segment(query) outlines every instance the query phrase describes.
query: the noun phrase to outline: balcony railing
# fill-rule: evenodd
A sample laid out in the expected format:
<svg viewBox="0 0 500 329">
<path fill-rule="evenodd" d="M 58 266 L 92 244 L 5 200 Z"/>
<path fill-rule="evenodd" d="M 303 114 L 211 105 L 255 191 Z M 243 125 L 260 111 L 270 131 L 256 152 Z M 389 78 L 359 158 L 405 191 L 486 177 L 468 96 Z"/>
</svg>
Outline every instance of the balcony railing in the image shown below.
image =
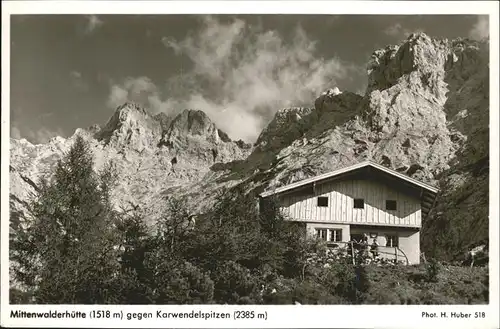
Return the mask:
<svg viewBox="0 0 500 329">
<path fill-rule="evenodd" d="M 350 254 L 353 260 L 353 264 L 355 264 L 355 260 L 357 255 L 361 252 L 365 252 L 369 258 L 373 259 L 376 258 L 382 258 L 392 260 L 397 264 L 399 261 L 403 261 L 407 265 L 409 265 L 409 261 L 407 255 L 399 247 L 379 246 L 378 245 L 376 249 L 372 249 L 371 245 L 368 245 L 361 243 L 353 241 L 346 242 L 342 241 L 337 242 L 327 242 L 327 247 L 332 249 L 339 248 L 345 249 L 345 252 Z"/>
</svg>

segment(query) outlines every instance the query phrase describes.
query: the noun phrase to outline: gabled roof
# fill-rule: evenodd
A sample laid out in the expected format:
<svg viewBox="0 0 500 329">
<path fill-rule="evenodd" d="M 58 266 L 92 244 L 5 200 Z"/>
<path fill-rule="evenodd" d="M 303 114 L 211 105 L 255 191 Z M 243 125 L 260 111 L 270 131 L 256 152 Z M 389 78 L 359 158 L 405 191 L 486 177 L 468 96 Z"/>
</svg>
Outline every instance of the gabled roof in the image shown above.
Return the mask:
<svg viewBox="0 0 500 329">
<path fill-rule="evenodd" d="M 394 170 L 390 169 L 371 161 L 365 161 L 354 165 L 306 179 L 287 185 L 280 187 L 270 191 L 264 192 L 259 195 L 262 197 L 266 197 L 272 195 L 277 194 L 300 187 L 311 183 L 316 182 L 337 176 L 354 170 L 359 169 L 366 167 L 371 167 L 387 173 L 397 178 L 401 179 L 414 185 L 422 188 L 430 192 L 435 193 L 439 191 L 437 188 L 402 174 Z"/>
<path fill-rule="evenodd" d="M 423 214 L 425 218 L 433 205 L 439 189 L 435 187 L 417 180 L 371 161 L 365 161 L 354 165 L 330 172 L 306 179 L 271 190 L 260 194 L 261 199 L 274 195 L 293 190 L 306 185 L 334 178 L 353 171 L 365 168 L 372 168 L 379 172 L 387 174 L 407 185 L 410 185 L 421 190 L 420 197 L 422 205 Z"/>
</svg>

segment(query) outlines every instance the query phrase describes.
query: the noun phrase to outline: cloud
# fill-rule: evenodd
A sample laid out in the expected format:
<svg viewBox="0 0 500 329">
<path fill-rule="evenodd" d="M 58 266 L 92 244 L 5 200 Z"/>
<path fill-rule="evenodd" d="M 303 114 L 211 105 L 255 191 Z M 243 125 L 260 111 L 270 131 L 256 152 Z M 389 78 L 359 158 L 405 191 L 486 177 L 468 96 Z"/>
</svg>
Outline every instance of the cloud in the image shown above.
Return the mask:
<svg viewBox="0 0 500 329">
<path fill-rule="evenodd" d="M 70 77 L 71 76 L 76 79 L 78 79 L 82 78 L 82 74 L 80 72 L 76 71 L 71 71 L 70 73 Z"/>
<path fill-rule="evenodd" d="M 89 90 L 89 86 L 83 79 L 83 77 L 81 73 L 77 71 L 71 71 L 70 74 L 71 83 L 73 86 L 75 88 L 80 91 L 85 92 Z"/>
<path fill-rule="evenodd" d="M 383 31 L 385 35 L 391 36 L 397 38 L 408 38 L 411 34 L 420 32 L 424 32 L 424 30 L 422 29 L 408 29 L 404 27 L 399 23 L 396 23 L 388 27 Z"/>
<path fill-rule="evenodd" d="M 37 117 L 41 120 L 51 117 L 54 115 L 54 112 L 46 112 L 41 114 Z"/>
<path fill-rule="evenodd" d="M 128 77 L 122 84 L 112 84 L 110 92 L 107 102 L 108 107 L 114 108 L 128 101 L 132 101 L 143 105 L 149 108 L 150 112 L 154 113 L 165 112 L 169 111 L 167 107 L 169 103 L 168 101 L 162 102 L 159 90 L 149 77 L 144 77 L 132 78 Z"/>
<path fill-rule="evenodd" d="M 46 143 L 52 138 L 56 136 L 63 136 L 64 134 L 61 128 L 57 128 L 56 130 L 52 130 L 44 127 L 34 131 L 32 130 L 28 130 L 24 133 L 22 133 L 20 128 L 18 127 L 16 123 L 13 123 L 11 127 L 11 137 L 15 139 L 19 139 L 24 138 L 35 144 Z"/>
<path fill-rule="evenodd" d="M 12 138 L 17 139 L 21 139 L 22 137 L 21 138 L 21 133 L 19 128 L 15 126 L 12 126 L 10 130 L 11 139 Z"/>
<path fill-rule="evenodd" d="M 127 90 L 123 87 L 119 85 L 113 85 L 111 88 L 110 95 L 108 96 L 107 105 L 112 108 L 114 108 L 124 103 L 128 100 L 128 90 Z"/>
<path fill-rule="evenodd" d="M 476 23 L 473 26 L 469 33 L 469 37 L 473 39 L 478 40 L 488 39 L 489 37 L 489 20 L 488 16 L 478 16 Z"/>
<path fill-rule="evenodd" d="M 195 35 L 180 41 L 165 38 L 163 43 L 178 54 L 187 56 L 193 63 L 193 70 L 183 77 L 191 93 L 183 99 L 184 107 L 203 109 L 215 121 L 218 126 L 234 138 L 241 138 L 247 140 L 254 140 L 264 125 L 278 109 L 292 106 L 311 105 L 318 94 L 328 87 L 333 86 L 338 78 L 344 78 L 349 73 L 349 66 L 335 58 L 325 60 L 315 56 L 316 43 L 309 38 L 301 27 L 296 28 L 292 39 L 287 42 L 276 31 L 264 31 L 257 27 L 247 26 L 244 21 L 236 19 L 228 24 L 223 24 L 210 17 L 205 17 L 203 28 Z"/>
<path fill-rule="evenodd" d="M 397 36 L 401 35 L 402 27 L 403 26 L 399 23 L 395 23 L 395 24 L 388 27 L 384 30 L 384 33 L 387 35 L 393 36 Z"/>
<path fill-rule="evenodd" d="M 103 72 L 98 72 L 97 75 L 97 82 L 102 83 L 112 83 L 112 81 L 109 76 L 109 75 Z"/>
<path fill-rule="evenodd" d="M 178 55 L 187 57 L 192 63 L 191 69 L 168 80 L 168 98 L 161 103 L 164 108 L 171 110 L 186 108 L 200 109 L 206 112 L 219 127 L 235 139 L 241 138 L 248 141 L 255 140 L 262 128 L 280 108 L 294 106 L 311 106 L 316 98 L 323 90 L 336 85 L 338 79 L 347 77 L 355 67 L 336 58 L 324 59 L 316 56 L 316 42 L 310 39 L 300 25 L 294 30 L 290 39 L 285 39 L 274 30 L 264 30 L 259 26 L 251 26 L 241 19 L 235 19 L 228 23 L 222 23 L 213 17 L 205 16 L 200 29 L 182 40 L 176 40 L 166 37 L 162 39 L 163 44 Z"/>
<path fill-rule="evenodd" d="M 86 20 L 86 22 L 85 33 L 89 34 L 93 32 L 103 24 L 103 21 L 96 15 L 87 15 L 89 16 L 85 16 Z"/>
<path fill-rule="evenodd" d="M 264 31 L 261 27 L 250 26 L 243 20 L 235 19 L 228 23 L 223 23 L 209 16 L 204 16 L 201 28 L 182 40 L 177 40 L 167 37 L 162 37 L 162 43 L 179 56 L 185 56 L 192 64 L 177 75 L 168 79 L 166 87 L 160 89 L 147 77 L 129 77 L 122 82 L 112 84 L 107 103 L 113 109 L 129 100 L 144 104 L 152 113 L 163 112 L 174 114 L 186 108 L 202 110 L 223 130 L 232 138 L 254 141 L 262 129 L 271 119 L 277 110 L 285 107 L 300 106 L 312 106 L 316 97 L 327 88 L 335 87 L 339 79 L 347 79 L 352 72 L 357 72 L 358 68 L 337 58 L 324 59 L 315 56 L 316 42 L 310 39 L 300 25 L 296 28 L 290 40 L 286 40 L 275 31 L 271 30 Z"/>
<path fill-rule="evenodd" d="M 35 131 L 29 131 L 27 135 L 29 139 L 39 143 L 46 143 L 52 138 L 56 136 L 61 136 L 64 134 L 61 128 L 59 128 L 55 130 L 51 130 L 44 127 L 40 129 Z"/>
</svg>

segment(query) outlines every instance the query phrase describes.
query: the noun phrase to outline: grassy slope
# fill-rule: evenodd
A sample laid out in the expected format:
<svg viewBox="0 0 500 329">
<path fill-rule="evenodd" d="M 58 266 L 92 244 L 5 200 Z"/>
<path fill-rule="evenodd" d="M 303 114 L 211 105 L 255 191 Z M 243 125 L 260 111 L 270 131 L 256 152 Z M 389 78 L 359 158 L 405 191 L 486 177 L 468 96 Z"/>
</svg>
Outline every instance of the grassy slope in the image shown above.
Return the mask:
<svg viewBox="0 0 500 329">
<path fill-rule="evenodd" d="M 371 285 L 367 293 L 365 304 L 484 304 L 488 303 L 489 289 L 488 267 L 478 267 L 442 266 L 437 277 L 437 282 L 429 282 L 426 278 L 425 264 L 405 267 L 384 267 L 368 266 L 367 270 Z"/>
</svg>

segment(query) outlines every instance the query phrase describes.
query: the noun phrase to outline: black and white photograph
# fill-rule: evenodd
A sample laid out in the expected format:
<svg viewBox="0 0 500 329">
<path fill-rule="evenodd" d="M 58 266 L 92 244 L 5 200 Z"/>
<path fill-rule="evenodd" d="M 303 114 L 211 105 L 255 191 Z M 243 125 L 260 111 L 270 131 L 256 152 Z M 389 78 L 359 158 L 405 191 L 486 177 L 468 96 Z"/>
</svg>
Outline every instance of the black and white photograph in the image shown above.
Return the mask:
<svg viewBox="0 0 500 329">
<path fill-rule="evenodd" d="M 491 139 L 490 94 L 490 15 L 468 14 L 333 14 L 244 14 L 232 14 L 203 14 L 65 13 L 9 15 L 9 47 L 8 108 L 2 106 L 2 156 L 2 168 L 8 166 L 8 177 L 2 178 L 2 223 L 9 222 L 2 226 L 2 240 L 8 239 L 8 261 L 2 258 L 2 271 L 8 266 L 8 287 L 1 285 L 12 310 L 21 305 L 289 305 L 298 308 L 308 305 L 489 305 L 492 301 L 490 251 L 494 262 L 498 262 L 498 232 L 490 233 L 491 188 L 490 170 L 490 150 L 494 150 L 498 167 L 498 141 Z"/>
</svg>

